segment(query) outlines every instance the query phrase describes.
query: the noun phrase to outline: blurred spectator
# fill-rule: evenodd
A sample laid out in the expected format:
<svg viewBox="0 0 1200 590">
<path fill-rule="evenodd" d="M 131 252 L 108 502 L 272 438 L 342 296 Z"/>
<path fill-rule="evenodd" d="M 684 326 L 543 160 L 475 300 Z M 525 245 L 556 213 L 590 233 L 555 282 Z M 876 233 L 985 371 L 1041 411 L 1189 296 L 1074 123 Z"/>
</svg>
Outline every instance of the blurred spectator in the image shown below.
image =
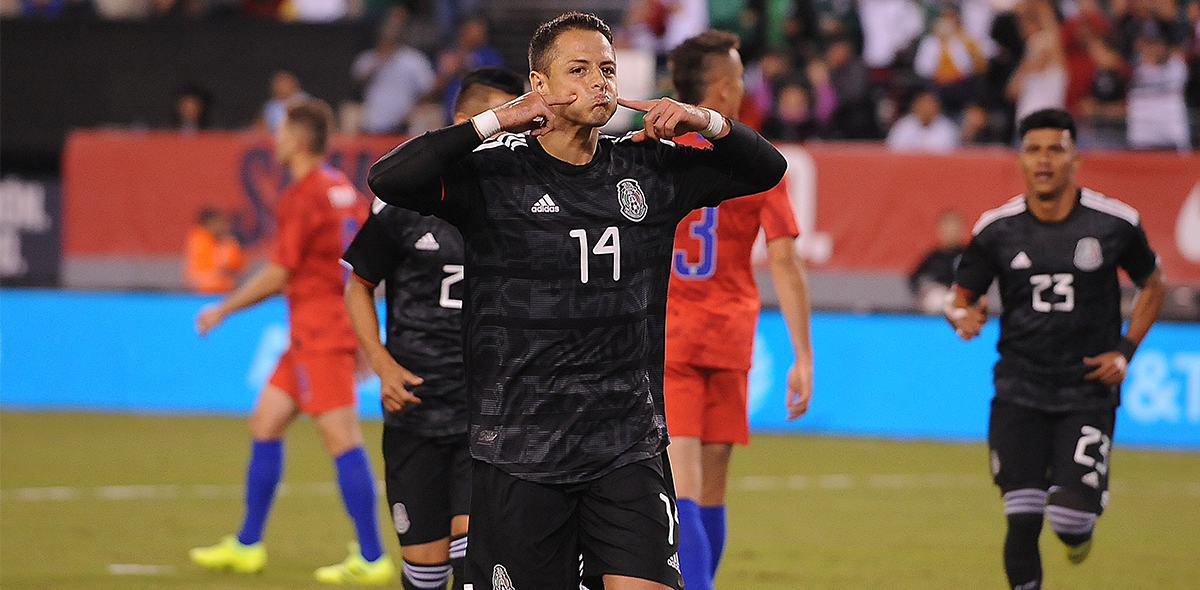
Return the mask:
<svg viewBox="0 0 1200 590">
<path fill-rule="evenodd" d="M 1125 143 L 1125 120 L 1128 85 L 1131 73 L 1129 65 L 1119 52 L 1115 41 L 1097 38 L 1092 40 L 1089 46 L 1093 63 L 1092 76 L 1085 95 L 1077 102 L 1080 142 L 1080 146 L 1116 148 L 1123 147 Z"/>
<path fill-rule="evenodd" d="M 1059 37 L 1057 20 L 1052 7 L 1047 0 L 1028 0 L 1017 6 L 1016 14 L 1024 45 L 1024 53 L 1006 88 L 1006 95 L 1016 103 L 1015 119 L 1019 121 L 1032 112 L 1047 108 L 1065 108 L 1066 74 Z"/>
<path fill-rule="evenodd" d="M 1136 43 L 1140 38 L 1155 35 L 1163 37 L 1168 45 L 1173 47 L 1180 46 L 1184 39 L 1176 25 L 1177 15 L 1174 0 L 1111 0 L 1111 11 L 1115 18 L 1122 42 L 1122 53 L 1127 57 L 1133 57 L 1137 51 Z"/>
<path fill-rule="evenodd" d="M 1077 116 L 1082 115 L 1079 102 L 1089 94 L 1089 88 L 1094 78 L 1096 65 L 1094 57 L 1095 51 L 1092 46 L 1095 41 L 1109 36 L 1113 28 L 1109 19 L 1102 11 L 1095 0 L 1076 0 L 1076 14 L 1065 19 L 1061 28 L 1061 40 L 1064 50 L 1064 58 L 1068 75 L 1068 83 L 1066 93 L 1066 104 L 1069 110 Z"/>
<path fill-rule="evenodd" d="M 901 151 L 946 152 L 954 149 L 960 145 L 960 129 L 942 113 L 940 103 L 937 94 L 931 90 L 920 90 L 912 99 L 909 113 L 896 121 L 887 136 L 886 143 L 889 149 Z"/>
<path fill-rule="evenodd" d="M 91 2 L 87 0 L 19 0 L 16 6 L 15 15 L 22 18 L 45 19 L 89 18 L 94 16 L 96 12 Z"/>
<path fill-rule="evenodd" d="M 208 15 L 209 5 L 207 0 L 151 0 L 150 5 L 151 9 L 149 17 L 157 19 L 201 19 Z"/>
<path fill-rule="evenodd" d="M 1187 79 L 1187 67 L 1180 53 L 1169 48 L 1163 36 L 1154 30 L 1136 41 L 1137 56 L 1129 91 L 1127 114 L 1127 139 L 1130 147 L 1140 149 L 1170 148 L 1184 150 L 1190 145 L 1187 109 L 1184 100 L 1184 89 Z"/>
<path fill-rule="evenodd" d="M 209 128 L 211 124 L 211 100 L 208 92 L 198 86 L 188 86 L 177 91 L 174 97 L 172 127 L 185 132 L 193 132 Z"/>
<path fill-rule="evenodd" d="M 947 210 L 938 215 L 936 229 L 938 245 L 928 253 L 908 278 L 909 289 L 916 299 L 918 306 L 924 313 L 939 314 L 943 307 L 946 294 L 953 283 L 956 268 L 965 249 L 964 231 L 964 221 L 961 213 L 955 210 Z"/>
<path fill-rule="evenodd" d="M 827 40 L 838 38 L 844 38 L 849 42 L 855 55 L 861 55 L 863 43 L 863 32 L 855 0 L 814 0 L 814 6 L 817 17 L 819 33 L 822 39 Z"/>
<path fill-rule="evenodd" d="M 1188 34 L 1187 41 L 1184 47 L 1185 57 L 1189 65 L 1188 85 L 1185 91 L 1185 97 L 1188 107 L 1194 109 L 1200 109 L 1200 0 L 1192 0 L 1186 4 L 1185 13 Z M 1200 130 L 1194 129 L 1194 135 Z"/>
<path fill-rule="evenodd" d="M 886 69 L 892 65 L 898 53 L 908 47 L 924 31 L 924 20 L 920 8 L 914 0 L 858 0 L 858 12 L 863 31 L 863 59 L 870 69 Z"/>
<path fill-rule="evenodd" d="M 836 99 L 825 64 L 818 60 L 812 60 L 807 70 L 807 81 L 803 77 L 792 75 L 784 81 L 777 94 L 772 112 L 763 123 L 763 135 L 769 139 L 785 141 L 802 141 L 815 138 L 823 138 L 827 136 L 829 123 L 836 106 Z"/>
<path fill-rule="evenodd" d="M 472 17 L 463 21 L 458 27 L 455 45 L 442 51 L 438 59 L 438 76 L 436 87 L 442 89 L 445 117 L 447 121 L 452 117 L 453 103 L 460 87 L 463 76 L 468 72 L 485 67 L 503 67 L 503 59 L 497 50 L 488 44 L 488 25 L 482 17 Z"/>
<path fill-rule="evenodd" d="M 240 13 L 244 16 L 253 18 L 276 19 L 280 17 L 283 0 L 240 0 Z"/>
<path fill-rule="evenodd" d="M 847 37 L 839 36 L 831 39 L 824 53 L 825 60 L 829 70 L 829 78 L 836 96 L 837 104 L 831 124 L 831 133 L 833 137 L 843 139 L 874 139 L 879 134 L 876 122 L 870 72 L 865 63 L 854 51 L 853 45 Z"/>
<path fill-rule="evenodd" d="M 285 70 L 278 70 L 271 77 L 270 86 L 271 98 L 264 104 L 260 115 L 259 124 L 274 132 L 285 117 L 289 103 L 310 97 L 303 91 L 298 79 L 292 72 Z"/>
<path fill-rule="evenodd" d="M 930 28 L 930 32 L 921 39 L 916 52 L 913 65 L 917 75 L 933 85 L 944 107 L 951 112 L 959 112 L 968 101 L 974 98 L 977 78 L 986 68 L 985 58 L 976 41 L 962 29 L 959 12 L 956 7 L 947 5 L 942 8 L 939 15 Z"/>
<path fill-rule="evenodd" d="M 1008 9 L 1003 5 L 1011 0 L 961 0 L 959 7 L 962 26 L 967 35 L 977 43 L 986 60 L 994 56 L 998 49 L 996 44 L 990 37 L 994 21 L 998 13 Z"/>
<path fill-rule="evenodd" d="M 965 145 L 975 145 L 997 143 L 1005 143 L 1009 136 L 1006 132 L 1008 119 L 1007 115 L 1003 115 L 1004 121 L 998 125 L 993 121 L 994 117 L 989 109 L 978 103 L 970 103 L 963 108 L 962 121 L 960 128 L 960 144 Z"/>
<path fill-rule="evenodd" d="M 665 10 L 665 17 L 660 51 L 668 52 L 688 38 L 698 35 L 708 28 L 708 8 L 706 0 L 660 0 Z"/>
<path fill-rule="evenodd" d="M 185 257 L 185 282 L 190 289 L 202 293 L 217 293 L 231 291 L 234 287 L 239 273 L 244 269 L 245 265 L 240 245 L 233 235 L 230 223 L 220 211 L 213 207 L 205 207 L 198 215 L 197 223 L 188 232 Z"/>
<path fill-rule="evenodd" d="M 739 112 L 739 119 L 761 132 L 766 119 L 771 113 L 774 107 L 776 94 L 790 71 L 791 63 L 786 55 L 779 51 L 772 50 L 765 53 L 757 63 L 749 63 L 743 76 L 745 89 L 742 106 Z"/>
<path fill-rule="evenodd" d="M 364 52 L 357 57 L 352 67 L 352 74 L 355 80 L 365 86 L 362 116 L 362 131 L 379 134 L 404 132 L 408 125 L 410 112 L 434 87 L 436 76 L 429 59 L 422 52 L 404 43 L 403 30 L 407 14 L 401 7 L 391 11 L 380 27 L 376 47 Z"/>
<path fill-rule="evenodd" d="M 346 0 L 285 0 L 280 7 L 279 16 L 286 21 L 295 21 L 313 23 L 320 23 L 333 22 L 346 17 L 348 13 L 348 5 Z"/>
</svg>

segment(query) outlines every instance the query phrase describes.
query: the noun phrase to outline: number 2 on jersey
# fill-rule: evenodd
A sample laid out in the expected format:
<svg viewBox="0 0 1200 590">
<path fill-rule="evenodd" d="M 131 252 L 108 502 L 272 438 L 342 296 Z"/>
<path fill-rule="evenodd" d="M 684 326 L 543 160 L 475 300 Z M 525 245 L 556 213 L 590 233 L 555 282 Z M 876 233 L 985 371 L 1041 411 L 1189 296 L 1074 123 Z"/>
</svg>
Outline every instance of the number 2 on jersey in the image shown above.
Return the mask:
<svg viewBox="0 0 1200 590">
<path fill-rule="evenodd" d="M 462 309 L 463 303 L 461 299 L 456 299 L 452 298 L 450 292 L 451 286 L 463 280 L 464 276 L 464 266 L 456 264 L 448 264 L 443 266 L 443 271 L 448 274 L 442 279 L 439 301 L 439 305 L 444 308 L 451 309 Z"/>
<path fill-rule="evenodd" d="M 700 243 L 699 261 L 692 263 L 688 262 L 686 251 L 679 249 L 674 250 L 672 267 L 675 274 L 685 278 L 696 279 L 706 279 L 711 277 L 715 270 L 717 254 L 716 232 L 718 217 L 718 207 L 704 207 L 700 209 L 701 215 L 700 220 L 689 223 L 689 235 L 697 238 Z"/>
<path fill-rule="evenodd" d="M 1074 307 L 1074 298 L 1073 275 L 1069 273 L 1057 273 L 1052 275 L 1048 274 L 1031 275 L 1029 281 L 1033 285 L 1032 300 L 1032 306 L 1035 311 L 1046 313 L 1053 311 L 1072 311 Z M 1048 288 L 1054 293 L 1063 297 L 1062 301 L 1052 303 L 1044 300 L 1042 296 Z"/>
</svg>

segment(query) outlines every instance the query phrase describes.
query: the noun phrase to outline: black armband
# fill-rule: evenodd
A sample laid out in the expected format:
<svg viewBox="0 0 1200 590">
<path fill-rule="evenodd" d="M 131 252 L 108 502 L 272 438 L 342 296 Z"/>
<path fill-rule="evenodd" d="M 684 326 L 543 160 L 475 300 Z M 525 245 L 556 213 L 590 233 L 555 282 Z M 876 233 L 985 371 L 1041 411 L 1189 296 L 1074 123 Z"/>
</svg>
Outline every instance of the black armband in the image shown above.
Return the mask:
<svg viewBox="0 0 1200 590">
<path fill-rule="evenodd" d="M 1133 341 L 1126 337 L 1122 336 L 1115 349 L 1128 361 L 1131 361 L 1137 346 Z"/>
</svg>

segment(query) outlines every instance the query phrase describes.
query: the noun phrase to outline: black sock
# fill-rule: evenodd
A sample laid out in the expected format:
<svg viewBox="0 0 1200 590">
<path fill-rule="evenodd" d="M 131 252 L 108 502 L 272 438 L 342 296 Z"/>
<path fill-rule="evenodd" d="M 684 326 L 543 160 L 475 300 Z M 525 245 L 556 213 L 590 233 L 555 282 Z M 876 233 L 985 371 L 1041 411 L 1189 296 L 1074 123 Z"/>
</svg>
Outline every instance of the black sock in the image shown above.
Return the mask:
<svg viewBox="0 0 1200 590">
<path fill-rule="evenodd" d="M 1092 532 L 1086 532 L 1088 533 L 1078 534 L 1056 533 L 1062 542 L 1070 546 L 1076 546 L 1086 542 L 1092 538 Z"/>
<path fill-rule="evenodd" d="M 1043 524 L 1043 515 L 1039 513 L 1018 513 L 1007 515 L 1008 527 L 1004 547 L 1004 564 L 1010 587 L 1016 590 L 1041 590 L 1042 571 L 1038 541 Z"/>
</svg>

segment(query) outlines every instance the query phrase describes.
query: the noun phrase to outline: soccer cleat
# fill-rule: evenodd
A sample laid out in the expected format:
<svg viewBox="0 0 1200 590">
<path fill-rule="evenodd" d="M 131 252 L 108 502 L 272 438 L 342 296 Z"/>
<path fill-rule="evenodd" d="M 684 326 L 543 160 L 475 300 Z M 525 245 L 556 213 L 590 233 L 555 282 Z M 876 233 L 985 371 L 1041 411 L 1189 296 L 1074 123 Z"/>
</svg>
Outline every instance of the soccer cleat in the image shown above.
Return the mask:
<svg viewBox="0 0 1200 590">
<path fill-rule="evenodd" d="M 1090 552 L 1092 545 L 1092 540 L 1090 537 L 1088 540 L 1076 545 L 1067 545 L 1066 550 L 1068 561 L 1073 564 L 1079 564 L 1086 560 Z"/>
<path fill-rule="evenodd" d="M 315 571 L 315 578 L 321 582 L 333 584 L 366 585 L 383 585 L 389 583 L 395 578 L 396 570 L 391 558 L 386 554 L 382 555 L 374 562 L 368 561 L 362 556 L 358 543 L 352 541 L 348 546 L 350 555 L 341 563 L 320 568 Z"/>
<path fill-rule="evenodd" d="M 234 535 L 228 535 L 213 546 L 193 548 L 189 553 L 191 560 L 198 565 L 209 569 L 224 570 L 240 573 L 259 573 L 264 569 L 267 557 L 264 544 L 260 541 L 250 545 L 241 544 Z"/>
</svg>

